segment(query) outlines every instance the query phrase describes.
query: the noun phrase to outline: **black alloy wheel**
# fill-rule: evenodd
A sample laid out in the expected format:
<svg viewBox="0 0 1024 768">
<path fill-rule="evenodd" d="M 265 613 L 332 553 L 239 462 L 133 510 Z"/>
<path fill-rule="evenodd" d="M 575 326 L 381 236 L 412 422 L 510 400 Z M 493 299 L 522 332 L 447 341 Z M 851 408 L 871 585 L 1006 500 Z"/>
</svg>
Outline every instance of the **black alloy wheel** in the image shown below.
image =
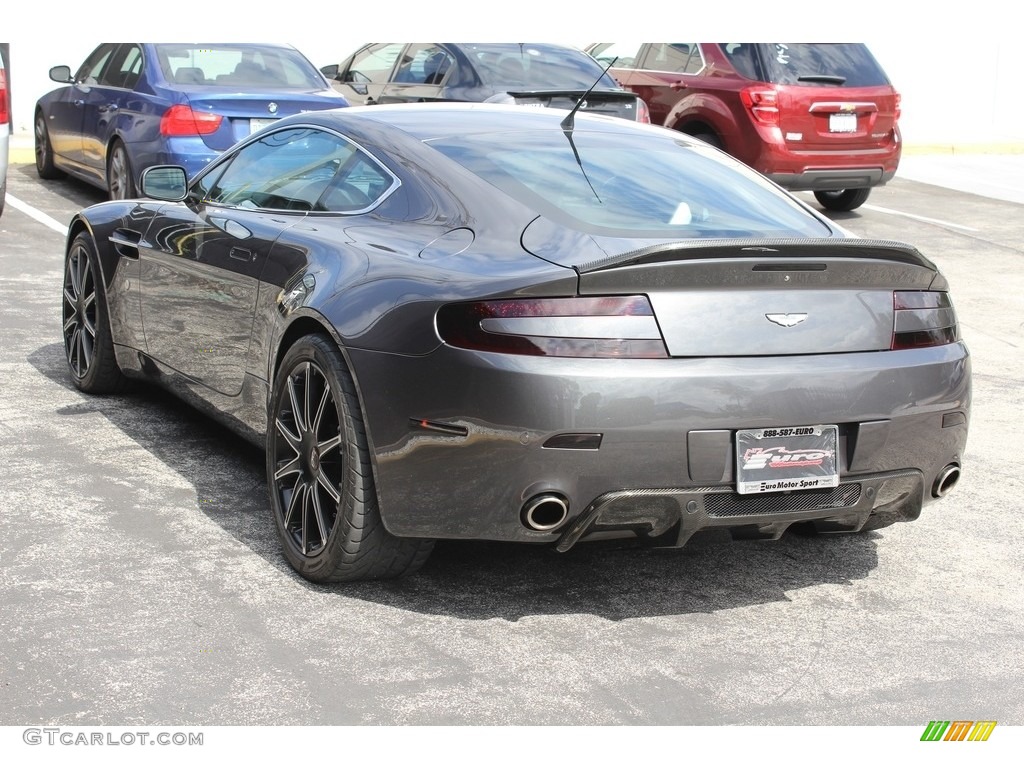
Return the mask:
<svg viewBox="0 0 1024 768">
<path fill-rule="evenodd" d="M 271 504 L 286 557 L 302 576 L 316 583 L 405 576 L 417 570 L 429 555 L 433 541 L 399 538 L 387 533 L 380 518 L 367 441 L 354 384 L 338 349 L 324 336 L 312 335 L 300 338 L 284 357 L 275 382 L 268 425 L 267 470 Z"/>
<path fill-rule="evenodd" d="M 93 394 L 116 392 L 127 383 L 116 362 L 105 303 L 105 295 L 94 248 L 90 236 L 81 232 L 73 241 L 68 250 L 64 273 L 62 311 L 63 334 L 66 357 L 73 381 L 79 389 Z"/>
</svg>

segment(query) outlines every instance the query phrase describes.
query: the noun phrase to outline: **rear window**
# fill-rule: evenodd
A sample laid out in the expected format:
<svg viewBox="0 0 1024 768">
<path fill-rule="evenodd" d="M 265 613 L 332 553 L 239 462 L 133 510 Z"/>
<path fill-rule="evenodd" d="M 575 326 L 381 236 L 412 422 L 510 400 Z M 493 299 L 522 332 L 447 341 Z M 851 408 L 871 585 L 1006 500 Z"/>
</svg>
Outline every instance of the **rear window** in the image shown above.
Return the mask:
<svg viewBox="0 0 1024 768">
<path fill-rule="evenodd" d="M 781 237 L 828 237 L 829 228 L 795 201 L 736 160 L 710 147 L 689 145 L 683 140 L 653 132 L 631 133 L 589 132 L 579 127 L 569 135 L 560 130 L 519 132 L 510 134 L 436 139 L 427 143 L 519 201 L 568 226 L 599 235 L 686 238 Z"/>
<path fill-rule="evenodd" d="M 860 87 L 889 86 L 890 82 L 882 69 L 865 45 L 857 43 L 770 43 L 752 44 L 726 43 L 721 44 L 731 62 L 745 76 L 781 85 L 790 85 Z"/>
<path fill-rule="evenodd" d="M 191 45 L 161 44 L 156 46 L 157 58 L 162 72 L 168 83 L 182 85 L 210 85 L 257 89 L 266 87 L 311 90 L 325 90 L 327 86 L 316 68 L 294 49 L 246 45 Z"/>
<path fill-rule="evenodd" d="M 470 59 L 484 84 L 508 88 L 528 90 L 547 90 L 586 89 L 598 82 L 598 89 L 622 90 L 620 85 L 607 74 L 602 76 L 603 68 L 590 55 L 578 50 L 532 44 L 485 45 L 470 44 L 463 46 L 463 50 Z"/>
</svg>

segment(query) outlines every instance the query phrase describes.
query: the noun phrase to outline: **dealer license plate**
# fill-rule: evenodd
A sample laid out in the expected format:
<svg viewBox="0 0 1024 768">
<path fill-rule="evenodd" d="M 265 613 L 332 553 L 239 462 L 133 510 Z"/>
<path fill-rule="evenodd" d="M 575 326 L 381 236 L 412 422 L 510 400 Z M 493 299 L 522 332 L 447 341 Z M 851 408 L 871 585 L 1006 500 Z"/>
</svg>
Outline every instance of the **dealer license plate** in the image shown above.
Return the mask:
<svg viewBox="0 0 1024 768">
<path fill-rule="evenodd" d="M 834 113 L 829 115 L 829 131 L 835 133 L 852 133 L 857 131 L 857 117 L 856 113 Z"/>
<path fill-rule="evenodd" d="M 275 123 L 277 119 L 260 119 L 252 118 L 250 121 L 250 133 L 253 133 Z"/>
<path fill-rule="evenodd" d="M 737 493 L 748 494 L 836 487 L 839 483 L 837 452 L 838 428 L 834 425 L 809 426 L 738 430 L 736 436 Z"/>
</svg>

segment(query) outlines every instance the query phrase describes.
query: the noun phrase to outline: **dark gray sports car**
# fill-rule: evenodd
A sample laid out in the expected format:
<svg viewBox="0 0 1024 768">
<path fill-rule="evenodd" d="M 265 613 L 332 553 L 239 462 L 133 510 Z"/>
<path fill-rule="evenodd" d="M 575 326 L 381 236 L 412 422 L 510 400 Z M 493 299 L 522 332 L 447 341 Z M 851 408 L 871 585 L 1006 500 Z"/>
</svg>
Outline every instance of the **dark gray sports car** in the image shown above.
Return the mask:
<svg viewBox="0 0 1024 768">
<path fill-rule="evenodd" d="M 716 528 L 744 537 L 778 538 L 792 524 L 824 531 L 862 531 L 917 517 L 923 505 L 944 495 L 958 480 L 969 422 L 970 366 L 944 278 L 930 261 L 908 244 L 857 239 L 727 155 L 674 131 L 619 119 L 557 110 L 474 104 L 425 104 L 327 110 L 286 118 L 239 143 L 186 183 L 184 170 L 166 165 L 148 170 L 142 183 L 149 200 L 104 202 L 81 211 L 70 224 L 63 291 L 63 331 L 71 378 L 84 392 L 111 392 L 131 377 L 158 382 L 266 448 L 270 503 L 287 557 L 302 575 L 317 582 L 392 577 L 414 572 L 440 537 L 531 542 L 565 549 L 588 539 L 623 537 L 680 547 L 698 530 Z"/>
</svg>

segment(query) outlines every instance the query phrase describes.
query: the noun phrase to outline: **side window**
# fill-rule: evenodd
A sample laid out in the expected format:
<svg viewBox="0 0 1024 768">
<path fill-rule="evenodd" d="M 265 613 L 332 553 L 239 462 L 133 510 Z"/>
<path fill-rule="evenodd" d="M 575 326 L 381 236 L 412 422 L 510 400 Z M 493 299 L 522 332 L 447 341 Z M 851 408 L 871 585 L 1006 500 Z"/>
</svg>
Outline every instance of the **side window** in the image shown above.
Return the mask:
<svg viewBox="0 0 1024 768">
<path fill-rule="evenodd" d="M 755 44 L 747 43 L 723 43 L 719 45 L 724 51 L 730 63 L 740 75 L 749 79 L 762 79 L 757 70 L 755 48 Z"/>
<path fill-rule="evenodd" d="M 90 85 L 98 85 L 101 81 L 101 76 L 104 69 L 116 48 L 118 44 L 108 43 L 98 47 L 81 66 L 75 77 L 75 83 Z"/>
<path fill-rule="evenodd" d="M 382 43 L 373 45 L 355 55 L 342 77 L 344 82 L 367 83 L 382 83 L 387 81 L 404 46 L 400 43 Z"/>
<path fill-rule="evenodd" d="M 141 71 L 142 59 L 142 52 L 139 46 L 131 44 L 123 44 L 118 49 L 104 73 L 102 79 L 102 84 L 114 87 L 132 89 L 137 82 Z"/>
<path fill-rule="evenodd" d="M 698 44 L 670 43 L 657 43 L 650 46 L 644 58 L 642 69 L 685 74 L 696 74 L 703 69 L 704 64 Z"/>
<path fill-rule="evenodd" d="M 644 44 L 640 43 L 625 44 L 615 43 L 601 43 L 596 45 L 591 49 L 590 54 L 605 67 L 614 60 L 613 68 L 628 69 L 638 68 L 640 52 Z"/>
<path fill-rule="evenodd" d="M 403 56 L 394 79 L 395 82 L 434 85 L 441 83 L 448 71 L 454 63 L 453 57 L 444 50 L 435 44 L 416 44 L 410 46 Z"/>
<path fill-rule="evenodd" d="M 342 137 L 322 130 L 299 127 L 274 132 L 240 149 L 219 174 L 215 172 L 199 181 L 195 189 L 206 202 L 247 209 L 353 212 L 371 208 L 397 185 L 397 180 L 355 145 Z"/>
</svg>

